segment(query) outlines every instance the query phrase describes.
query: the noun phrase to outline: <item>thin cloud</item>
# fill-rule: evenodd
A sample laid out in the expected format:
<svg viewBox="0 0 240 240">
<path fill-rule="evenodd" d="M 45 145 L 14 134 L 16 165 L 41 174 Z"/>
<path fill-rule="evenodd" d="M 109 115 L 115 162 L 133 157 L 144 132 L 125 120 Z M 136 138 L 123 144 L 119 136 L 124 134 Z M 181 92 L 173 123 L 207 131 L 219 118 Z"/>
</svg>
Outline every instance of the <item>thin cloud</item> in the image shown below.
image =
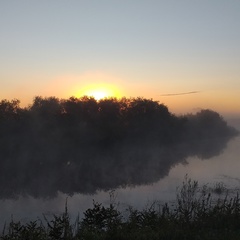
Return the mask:
<svg viewBox="0 0 240 240">
<path fill-rule="evenodd" d="M 193 94 L 200 93 L 200 91 L 190 91 L 192 92 L 187 92 L 177 93 L 163 94 L 159 95 L 162 96 L 175 96 L 184 95 Z"/>
</svg>

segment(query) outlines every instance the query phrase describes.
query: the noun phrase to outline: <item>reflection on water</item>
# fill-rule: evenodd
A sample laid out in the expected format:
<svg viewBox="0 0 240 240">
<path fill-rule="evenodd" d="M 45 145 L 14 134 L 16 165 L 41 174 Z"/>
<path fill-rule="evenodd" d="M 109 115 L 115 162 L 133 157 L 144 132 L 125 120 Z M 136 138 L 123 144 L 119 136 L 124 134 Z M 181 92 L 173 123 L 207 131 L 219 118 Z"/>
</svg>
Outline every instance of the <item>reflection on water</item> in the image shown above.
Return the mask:
<svg viewBox="0 0 240 240">
<path fill-rule="evenodd" d="M 240 186 L 239 172 L 240 166 L 239 155 L 240 157 L 240 137 L 230 140 L 226 148 L 221 155 L 213 157 L 207 161 L 203 161 L 196 157 L 189 157 L 187 160 L 188 164 L 178 164 L 170 170 L 168 175 L 159 181 L 149 185 L 144 185 L 133 187 L 119 188 L 115 190 L 116 202 L 120 203 L 119 208 L 124 209 L 128 206 L 131 205 L 140 209 L 155 200 L 159 200 L 163 203 L 170 200 L 174 200 L 175 196 L 176 187 L 180 185 L 185 175 L 188 174 L 193 179 L 197 179 L 202 184 L 213 184 L 217 182 L 224 182 L 228 186 L 232 188 Z M 43 213 L 49 216 L 60 213 L 64 210 L 64 206 L 67 196 L 68 200 L 69 212 L 74 219 L 78 213 L 83 217 L 83 211 L 92 206 L 92 199 L 107 205 L 110 201 L 109 192 L 101 191 L 97 191 L 97 193 L 92 195 L 76 194 L 71 197 L 65 194 L 59 192 L 55 198 L 47 199 L 41 199 L 30 197 L 19 197 L 18 200 L 10 199 L 1 201 L 1 219 L 9 221 L 13 213 L 13 218 L 28 222 L 29 219 L 37 219 L 37 217 L 42 217 Z"/>
<path fill-rule="evenodd" d="M 195 156 L 202 159 L 209 159 L 219 155 L 225 149 L 230 137 L 223 137 L 189 142 L 163 146 L 164 147 L 143 145 L 125 145 L 109 151 L 105 152 L 98 151 L 86 159 L 77 161 L 73 159 L 63 163 L 61 162 L 53 164 L 42 160 L 38 166 L 28 163 L 17 166 L 15 161 L 9 172 L 3 172 L 3 167 L 1 173 L 1 180 L 0 185 L 1 189 L 0 198 L 17 198 L 20 196 L 32 196 L 36 198 L 51 198 L 56 197 L 59 191 L 68 195 L 73 195 L 77 193 L 93 194 L 100 190 L 108 190 L 122 187 L 144 185 L 154 183 L 167 176 L 172 168 L 180 163 L 187 164 L 189 157 Z"/>
</svg>

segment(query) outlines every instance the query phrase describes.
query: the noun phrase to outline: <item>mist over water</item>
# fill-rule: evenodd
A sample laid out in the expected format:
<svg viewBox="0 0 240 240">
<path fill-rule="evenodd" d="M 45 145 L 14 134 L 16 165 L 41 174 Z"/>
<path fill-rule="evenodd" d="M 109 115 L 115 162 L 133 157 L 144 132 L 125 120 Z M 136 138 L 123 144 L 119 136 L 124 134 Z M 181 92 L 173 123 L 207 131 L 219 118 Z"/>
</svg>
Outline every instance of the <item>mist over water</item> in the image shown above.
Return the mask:
<svg viewBox="0 0 240 240">
<path fill-rule="evenodd" d="M 63 212 L 66 199 L 68 199 L 68 209 L 73 221 L 79 213 L 81 218 L 85 209 L 92 207 L 92 199 L 108 206 L 110 201 L 109 192 L 113 191 L 120 208 L 124 210 L 130 205 L 139 209 L 156 200 L 162 202 L 174 200 L 177 187 L 181 182 L 185 174 L 203 183 L 218 181 L 228 182 L 232 186 L 239 186 L 238 176 L 239 162 L 239 145 L 240 139 L 235 130 L 228 125 L 233 126 L 240 130 L 240 120 L 226 121 L 218 114 L 209 110 L 205 110 L 193 115 L 177 116 L 169 112 L 165 106 L 151 100 L 141 99 L 104 100 L 97 102 L 91 98 L 76 99 L 36 98 L 28 108 L 20 109 L 18 100 L 8 101 L 4 100 L 0 102 L 0 155 L 1 163 L 0 172 L 1 222 L 0 227 L 4 225 L 4 221 L 19 220 L 23 223 L 41 218 L 43 214 L 48 217 Z"/>
<path fill-rule="evenodd" d="M 185 165 L 190 157 L 197 157 L 203 160 L 209 159 L 222 153 L 230 139 L 237 135 L 237 131 L 228 125 L 226 121 L 216 112 L 209 110 L 203 110 L 193 115 L 177 116 L 169 112 L 167 107 L 155 101 L 141 98 L 129 99 L 105 99 L 98 101 L 90 97 L 64 99 L 36 97 L 31 105 L 27 108 L 20 108 L 17 100 L 8 101 L 3 99 L 0 103 L 0 156 L 1 160 L 0 175 L 0 199 L 17 199 L 21 197 L 29 197 L 45 199 L 54 198 L 60 193 L 72 196 L 76 194 L 94 194 L 98 191 L 107 191 L 114 189 L 145 185 L 155 183 L 167 176 L 172 168 L 181 163 Z"/>
</svg>

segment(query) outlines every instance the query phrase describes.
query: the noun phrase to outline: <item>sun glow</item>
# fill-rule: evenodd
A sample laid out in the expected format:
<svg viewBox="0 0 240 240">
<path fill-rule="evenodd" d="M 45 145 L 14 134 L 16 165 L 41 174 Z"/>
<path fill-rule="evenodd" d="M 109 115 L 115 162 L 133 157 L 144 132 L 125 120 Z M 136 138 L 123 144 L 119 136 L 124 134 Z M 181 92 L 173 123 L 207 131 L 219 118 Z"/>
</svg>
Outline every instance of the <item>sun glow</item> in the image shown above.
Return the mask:
<svg viewBox="0 0 240 240">
<path fill-rule="evenodd" d="M 114 86 L 107 84 L 91 84 L 93 85 L 89 85 L 83 88 L 76 94 L 78 98 L 79 97 L 86 96 L 93 97 L 98 101 L 101 99 L 113 97 L 115 98 L 119 98 L 120 97 L 120 93 L 118 89 Z"/>
<path fill-rule="evenodd" d="M 97 101 L 98 100 L 105 98 L 114 96 L 114 95 L 109 89 L 101 88 L 97 88 L 93 89 L 90 89 L 83 94 L 86 95 L 90 97 L 94 97 Z"/>
<path fill-rule="evenodd" d="M 121 98 L 123 90 L 122 89 L 122 79 L 105 73 L 97 72 L 88 72 L 81 75 L 66 75 L 58 77 L 53 81 L 51 85 L 46 88 L 48 92 L 52 93 L 57 92 L 55 95 L 59 95 L 66 98 L 73 96 L 79 98 L 84 96 L 93 97 L 98 101 L 104 98 Z M 45 93 L 45 95 L 51 95 L 46 93 Z"/>
</svg>

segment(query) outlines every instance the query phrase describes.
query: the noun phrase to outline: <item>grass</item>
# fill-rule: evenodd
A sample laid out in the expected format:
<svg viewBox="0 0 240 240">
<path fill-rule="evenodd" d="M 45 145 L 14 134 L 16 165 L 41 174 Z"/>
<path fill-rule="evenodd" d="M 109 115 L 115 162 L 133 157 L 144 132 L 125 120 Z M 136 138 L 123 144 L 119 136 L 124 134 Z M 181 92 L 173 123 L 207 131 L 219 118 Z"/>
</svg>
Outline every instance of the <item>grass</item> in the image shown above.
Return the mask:
<svg viewBox="0 0 240 240">
<path fill-rule="evenodd" d="M 240 199 L 237 192 L 229 196 L 224 185 L 218 183 L 213 189 L 206 186 L 200 187 L 197 181 L 192 180 L 186 176 L 182 184 L 177 190 L 175 204 L 170 206 L 166 203 L 162 205 L 157 202 L 155 202 L 150 206 L 140 211 L 130 206 L 127 210 L 127 214 L 124 214 L 117 209 L 117 205 L 112 202 L 107 208 L 98 202 L 93 202 L 93 207 L 86 210 L 82 219 L 78 217 L 74 223 L 72 223 L 66 204 L 64 213 L 55 216 L 50 220 L 45 217 L 41 220 L 32 221 L 26 224 L 12 221 L 4 226 L 0 239 L 5 240 L 17 239 L 32 240 L 58 240 L 62 239 L 67 240 L 77 239 L 82 240 L 99 240 L 106 239 L 126 240 L 130 239 L 139 240 L 147 239 L 172 240 L 178 240 L 223 239 L 240 239 Z M 220 198 L 221 193 L 226 194 Z M 218 196 L 217 199 L 214 194 Z"/>
</svg>

